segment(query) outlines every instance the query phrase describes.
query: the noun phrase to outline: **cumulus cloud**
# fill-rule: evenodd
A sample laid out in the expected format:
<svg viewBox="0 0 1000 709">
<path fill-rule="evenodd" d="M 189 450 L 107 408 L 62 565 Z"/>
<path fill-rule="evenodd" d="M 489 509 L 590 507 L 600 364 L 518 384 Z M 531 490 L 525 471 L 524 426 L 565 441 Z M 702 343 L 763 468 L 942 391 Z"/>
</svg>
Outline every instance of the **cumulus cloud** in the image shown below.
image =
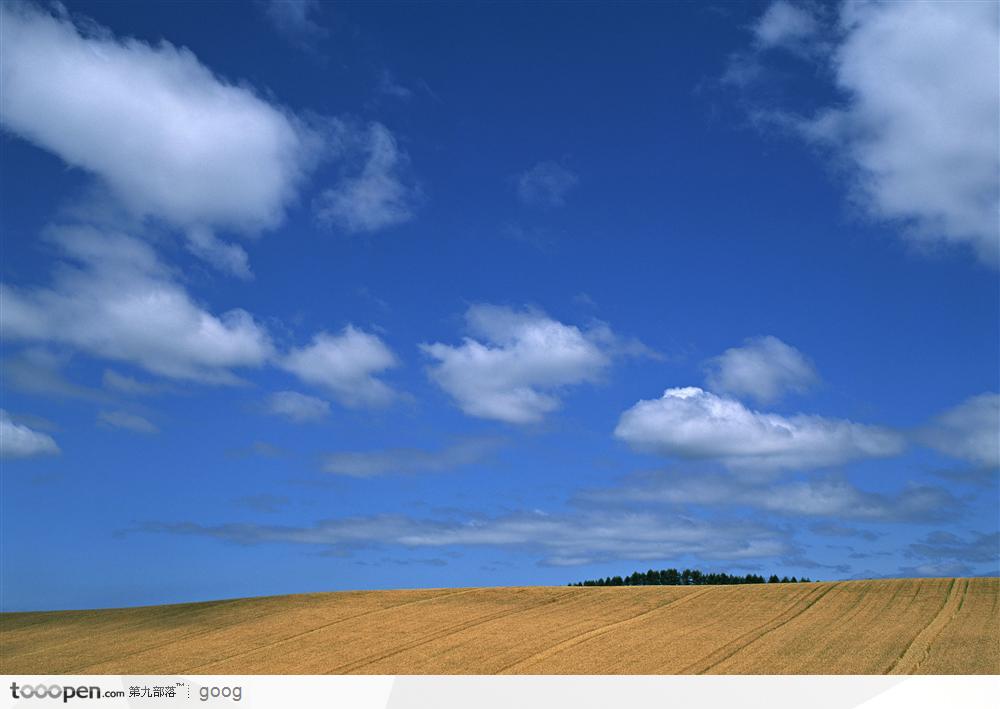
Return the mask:
<svg viewBox="0 0 1000 709">
<path fill-rule="evenodd" d="M 402 174 L 408 159 L 399 148 L 395 139 L 385 126 L 375 122 L 370 127 L 362 148 L 367 157 L 359 175 L 343 177 L 333 188 L 324 191 L 315 202 L 318 219 L 350 232 L 370 232 L 404 223 L 412 218 L 419 195 L 418 190 L 404 182 Z"/>
<path fill-rule="evenodd" d="M 293 349 L 278 361 L 277 365 L 294 374 L 304 382 L 321 387 L 327 391 L 343 405 L 351 407 L 375 407 L 384 406 L 396 399 L 397 393 L 375 375 L 398 365 L 398 359 L 379 337 L 348 325 L 339 335 L 322 332 L 317 334 L 309 345 Z"/>
<path fill-rule="evenodd" d="M 321 420 L 329 414 L 329 403 L 319 398 L 292 391 L 278 391 L 268 397 L 266 404 L 268 412 L 285 417 L 298 423 Z"/>
<path fill-rule="evenodd" d="M 154 424 L 144 417 L 131 413 L 123 411 L 103 411 L 98 414 L 98 422 L 103 426 L 127 430 L 138 433 L 149 434 L 158 433 L 159 429 Z"/>
<path fill-rule="evenodd" d="M 235 309 L 216 316 L 195 302 L 161 261 L 148 243 L 122 234 L 101 232 L 91 227 L 62 227 L 49 230 L 48 238 L 62 256 L 49 287 L 23 288 L 2 284 L 0 290 L 4 306 L 0 315 L 0 334 L 7 339 L 70 345 L 97 357 L 131 363 L 165 377 L 230 384 L 237 380 L 230 369 L 240 367 L 259 367 L 273 354 L 269 335 L 246 311 Z"/>
<path fill-rule="evenodd" d="M 581 496 L 582 500 L 602 503 L 627 502 L 711 506 L 743 506 L 791 517 L 819 517 L 835 519 L 880 522 L 924 522 L 953 518 L 963 505 L 944 488 L 928 486 L 910 486 L 896 494 L 875 493 L 861 490 L 842 478 L 834 477 L 825 479 L 763 484 L 718 474 L 686 475 L 651 475 L 627 486 L 588 492 Z"/>
<path fill-rule="evenodd" d="M 47 434 L 34 430 L 25 425 L 15 422 L 6 410 L 0 409 L 0 458 L 23 458 L 44 455 L 51 455 L 58 454 L 60 450 L 52 437 Z"/>
<path fill-rule="evenodd" d="M 626 350 L 636 353 L 646 351 L 640 343 L 623 343 L 604 324 L 585 330 L 559 322 L 536 310 L 518 310 L 494 305 L 476 305 L 469 308 L 465 317 L 470 336 L 465 338 L 461 345 L 423 344 L 420 349 L 436 362 L 428 371 L 432 380 L 451 396 L 467 415 L 519 424 L 535 423 L 560 406 L 558 391 L 568 386 L 597 380 L 611 363 L 613 356 Z"/>
<path fill-rule="evenodd" d="M 724 398 L 695 387 L 668 389 L 660 399 L 641 401 L 623 413 L 615 430 L 615 436 L 636 448 L 674 457 L 693 459 L 716 459 L 733 469 L 769 471 L 796 468 L 818 468 L 838 465 L 859 459 L 888 457 L 899 454 L 905 445 L 901 436 L 884 428 L 810 415 L 785 416 L 751 410 L 734 399 Z"/>
<path fill-rule="evenodd" d="M 66 13 L 52 14 L 28 3 L 3 3 L 0 9 L 0 79 L 4 87 L 0 123 L 8 131 L 60 157 L 66 163 L 95 175 L 120 204 L 136 217 L 154 217 L 182 231 L 189 251 L 225 273 L 247 280 L 253 276 L 245 248 L 221 239 L 215 232 L 225 230 L 251 236 L 280 225 L 308 175 L 318 163 L 337 156 L 347 164 L 354 155 L 366 156 L 359 175 L 346 174 L 338 185 L 323 195 L 321 215 L 351 231 L 371 231 L 408 220 L 415 191 L 399 177 L 405 158 L 391 133 L 378 123 L 363 131 L 345 120 L 320 117 L 303 118 L 263 98 L 245 83 L 233 83 L 215 74 L 188 49 L 162 41 L 154 45 L 135 39 L 120 38 L 91 22 L 73 22 Z M 318 6 L 309 2 L 275 2 L 266 9 L 276 24 L 302 38 L 322 30 L 308 16 Z"/>
<path fill-rule="evenodd" d="M 764 404 L 778 399 L 788 392 L 802 393 L 815 385 L 819 378 L 813 364 L 797 349 L 772 336 L 749 338 L 742 347 L 728 349 L 721 355 L 708 362 L 707 384 L 713 391 L 732 394 L 738 397 L 749 396 Z"/>
<path fill-rule="evenodd" d="M 1000 466 L 1000 395 L 993 393 L 984 393 L 970 398 L 941 414 L 929 425 L 923 428 L 917 435 L 918 440 L 952 457 L 962 459 L 979 466 L 993 468 Z"/>
<path fill-rule="evenodd" d="M 67 163 L 98 175 L 121 201 L 138 214 L 158 216 L 183 227 L 220 227 L 252 232 L 276 226 L 314 160 L 320 137 L 289 113 L 263 99 L 246 86 L 227 82 L 202 64 L 190 50 L 162 41 L 155 46 L 135 39 L 116 39 L 108 30 L 80 28 L 64 16 L 54 16 L 27 4 L 3 3 L 0 52 L 4 90 L 0 119 L 6 129 L 62 158 Z"/>
<path fill-rule="evenodd" d="M 387 474 L 441 472 L 478 463 L 488 457 L 500 444 L 494 438 L 468 438 L 438 450 L 430 450 L 411 448 L 399 448 L 371 451 L 347 451 L 328 454 L 324 458 L 322 468 L 325 472 L 354 477 L 372 477 Z"/>
<path fill-rule="evenodd" d="M 770 5 L 754 26 L 754 33 L 758 46 L 764 48 L 781 47 L 795 49 L 802 47 L 804 42 L 814 37 L 820 29 L 818 21 L 810 11 L 785 0 L 778 0 Z"/>
<path fill-rule="evenodd" d="M 545 161 L 538 163 L 534 166 L 520 175 L 517 181 L 517 195 L 524 204 L 556 207 L 564 205 L 566 196 L 579 182 L 579 175 L 555 162 Z"/>
<path fill-rule="evenodd" d="M 906 236 L 916 245 L 958 244 L 970 247 L 984 263 L 1000 265 L 1000 127 L 996 121 L 1000 105 L 997 47 L 1000 41 L 997 4 L 986 2 L 844 2 L 840 16 L 841 39 L 829 59 L 842 100 L 799 124 L 804 134 L 845 160 L 857 200 L 875 216 L 904 223 Z"/>
<path fill-rule="evenodd" d="M 379 545 L 396 545 L 409 548 L 467 546 L 516 547 L 541 553 L 545 563 L 566 566 L 612 560 L 668 560 L 691 554 L 706 560 L 743 560 L 784 555 L 792 549 L 781 533 L 758 524 L 715 520 L 711 522 L 649 514 L 612 514 L 590 513 L 573 516 L 556 516 L 535 512 L 496 517 L 455 520 L 431 520 L 385 515 L 324 520 L 310 527 L 285 527 L 236 524 L 208 526 L 191 523 L 146 525 L 142 531 L 202 535 L 245 544 L 269 542 L 324 545 L 341 550 Z"/>
</svg>

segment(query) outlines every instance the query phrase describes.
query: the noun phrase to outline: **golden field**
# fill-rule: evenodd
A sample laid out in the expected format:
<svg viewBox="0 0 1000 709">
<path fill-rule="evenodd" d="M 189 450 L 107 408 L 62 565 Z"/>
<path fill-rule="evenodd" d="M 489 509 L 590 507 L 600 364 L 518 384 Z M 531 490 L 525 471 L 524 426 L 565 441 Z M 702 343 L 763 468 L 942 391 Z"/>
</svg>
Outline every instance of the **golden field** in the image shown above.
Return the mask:
<svg viewBox="0 0 1000 709">
<path fill-rule="evenodd" d="M 908 579 L 738 586 L 541 587 L 407 590 L 322 593 L 110 610 L 9 613 L 0 615 L 0 674 L 466 674 L 520 673 L 525 674 L 841 674 L 1000 674 L 1000 578 L 954 579 Z"/>
</svg>

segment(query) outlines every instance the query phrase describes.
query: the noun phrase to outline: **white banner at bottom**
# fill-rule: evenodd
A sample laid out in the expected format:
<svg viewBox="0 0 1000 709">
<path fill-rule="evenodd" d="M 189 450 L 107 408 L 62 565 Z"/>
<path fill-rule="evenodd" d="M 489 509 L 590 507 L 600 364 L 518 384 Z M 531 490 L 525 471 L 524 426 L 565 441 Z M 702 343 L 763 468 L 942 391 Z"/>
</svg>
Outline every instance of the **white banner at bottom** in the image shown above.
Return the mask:
<svg viewBox="0 0 1000 709">
<path fill-rule="evenodd" d="M 625 706 L 635 702 L 654 707 L 760 707 L 768 709 L 893 709 L 927 709 L 956 706 L 966 709 L 995 709 L 1000 697 L 1000 676 L 502 676 L 290 676 L 232 675 L 177 676 L 49 675 L 45 676 L 3 676 L 0 707 L 128 707 L 150 709 L 192 707 L 271 709 L 470 709 L 551 709 L 555 708 L 596 709 Z"/>
</svg>

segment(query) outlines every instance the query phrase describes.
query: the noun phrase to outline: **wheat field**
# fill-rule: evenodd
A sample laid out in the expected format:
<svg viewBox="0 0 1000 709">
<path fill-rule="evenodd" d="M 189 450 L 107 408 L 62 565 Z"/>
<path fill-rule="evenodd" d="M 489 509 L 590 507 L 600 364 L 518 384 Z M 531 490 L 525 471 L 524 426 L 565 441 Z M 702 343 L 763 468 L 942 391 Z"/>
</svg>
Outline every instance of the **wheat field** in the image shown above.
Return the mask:
<svg viewBox="0 0 1000 709">
<path fill-rule="evenodd" d="M 547 674 L 887 674 L 1000 674 L 1000 578 L 942 578 L 732 586 L 544 587 L 403 590 L 322 593 L 110 610 L 12 613 L 0 614 L 0 671 L 4 674 L 485 674 L 508 673 Z"/>
</svg>

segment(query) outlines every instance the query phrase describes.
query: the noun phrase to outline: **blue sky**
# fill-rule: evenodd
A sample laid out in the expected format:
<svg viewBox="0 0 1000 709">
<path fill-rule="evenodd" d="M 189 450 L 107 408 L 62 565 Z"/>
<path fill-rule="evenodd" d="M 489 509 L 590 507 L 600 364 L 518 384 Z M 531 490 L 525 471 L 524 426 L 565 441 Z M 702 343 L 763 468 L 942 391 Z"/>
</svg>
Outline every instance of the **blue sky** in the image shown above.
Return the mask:
<svg viewBox="0 0 1000 709">
<path fill-rule="evenodd" d="M 550 4 L 130 3 L 3 4 L 0 47 L 2 148 L 2 609 L 101 607 L 353 588 L 551 584 L 667 566 L 838 578 L 998 574 L 1000 374 L 996 6 L 988 3 L 793 3 Z"/>
</svg>

